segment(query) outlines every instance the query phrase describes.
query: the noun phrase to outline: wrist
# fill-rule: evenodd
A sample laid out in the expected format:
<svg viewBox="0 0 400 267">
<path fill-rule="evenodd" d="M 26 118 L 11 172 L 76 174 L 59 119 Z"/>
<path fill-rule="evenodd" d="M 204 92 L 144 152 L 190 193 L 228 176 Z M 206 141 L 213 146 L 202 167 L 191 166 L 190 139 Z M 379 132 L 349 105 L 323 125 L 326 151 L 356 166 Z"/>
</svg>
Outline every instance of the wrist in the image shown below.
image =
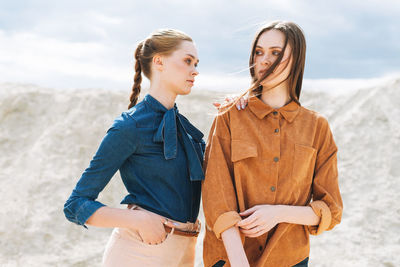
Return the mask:
<svg viewBox="0 0 400 267">
<path fill-rule="evenodd" d="M 277 217 L 278 223 L 287 223 L 289 221 L 290 211 L 290 206 L 286 205 L 277 205 L 277 209 L 278 209 L 277 213 L 278 215 Z"/>
</svg>

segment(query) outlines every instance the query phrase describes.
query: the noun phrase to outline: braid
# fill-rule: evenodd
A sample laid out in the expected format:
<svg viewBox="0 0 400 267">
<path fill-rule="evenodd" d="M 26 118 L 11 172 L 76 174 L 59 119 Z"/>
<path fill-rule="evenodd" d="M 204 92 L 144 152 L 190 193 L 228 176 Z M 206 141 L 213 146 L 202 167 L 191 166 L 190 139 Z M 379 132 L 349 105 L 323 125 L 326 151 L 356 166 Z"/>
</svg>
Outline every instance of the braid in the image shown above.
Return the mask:
<svg viewBox="0 0 400 267">
<path fill-rule="evenodd" d="M 140 42 L 135 52 L 135 58 L 136 62 L 135 65 L 135 70 L 134 83 L 132 87 L 132 92 L 130 96 L 130 103 L 128 107 L 128 109 L 129 109 L 134 106 L 135 106 L 138 100 L 141 89 L 141 83 L 142 79 L 141 74 L 141 69 L 142 71 L 140 60 L 141 51 L 143 46 L 143 42 Z"/>
</svg>

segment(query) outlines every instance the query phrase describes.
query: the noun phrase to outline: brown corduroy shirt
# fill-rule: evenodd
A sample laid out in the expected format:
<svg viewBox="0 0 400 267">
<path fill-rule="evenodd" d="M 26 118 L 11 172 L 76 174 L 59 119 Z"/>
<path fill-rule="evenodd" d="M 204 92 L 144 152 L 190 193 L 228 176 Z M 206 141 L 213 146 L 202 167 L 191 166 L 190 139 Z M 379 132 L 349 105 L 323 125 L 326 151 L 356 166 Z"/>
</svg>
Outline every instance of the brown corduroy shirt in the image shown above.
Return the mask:
<svg viewBox="0 0 400 267">
<path fill-rule="evenodd" d="M 294 101 L 278 109 L 274 109 L 256 97 L 250 97 L 247 109 L 239 111 L 234 107 L 216 116 L 209 134 L 204 165 L 206 177 L 202 187 L 203 197 L 203 205 L 206 221 L 206 233 L 204 241 L 203 257 L 205 266 L 211 266 L 222 259 L 228 263 L 224 266 L 230 266 L 220 234 L 242 219 L 238 213 L 254 206 L 263 204 L 305 206 L 309 205 L 320 218 L 319 226 L 308 226 L 285 223 L 280 223 L 267 233 L 257 238 L 244 238 L 244 248 L 251 266 L 292 266 L 309 256 L 309 234 L 317 235 L 332 228 L 340 222 L 342 213 L 342 202 L 338 185 L 337 156 L 337 149 L 327 120 L 317 113 L 300 106 Z"/>
</svg>

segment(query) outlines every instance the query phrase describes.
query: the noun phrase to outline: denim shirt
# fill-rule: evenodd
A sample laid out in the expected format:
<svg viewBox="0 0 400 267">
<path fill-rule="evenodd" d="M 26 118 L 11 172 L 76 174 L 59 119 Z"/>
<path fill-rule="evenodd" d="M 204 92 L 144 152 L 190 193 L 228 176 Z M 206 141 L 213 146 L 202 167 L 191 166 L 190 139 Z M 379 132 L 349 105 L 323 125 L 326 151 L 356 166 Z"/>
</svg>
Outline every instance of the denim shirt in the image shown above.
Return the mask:
<svg viewBox="0 0 400 267">
<path fill-rule="evenodd" d="M 182 222 L 195 222 L 198 216 L 201 193 L 201 182 L 204 178 L 202 167 L 204 148 L 203 134 L 178 112 L 177 106 L 168 110 L 152 96 L 146 95 L 144 100 L 117 118 L 103 139 L 89 166 L 82 175 L 64 206 L 64 212 L 67 219 L 77 224 L 85 226 L 85 222 L 96 210 L 105 205 L 95 200 L 118 169 L 128 193 L 120 204 L 136 204 L 148 210 L 171 219 Z"/>
</svg>

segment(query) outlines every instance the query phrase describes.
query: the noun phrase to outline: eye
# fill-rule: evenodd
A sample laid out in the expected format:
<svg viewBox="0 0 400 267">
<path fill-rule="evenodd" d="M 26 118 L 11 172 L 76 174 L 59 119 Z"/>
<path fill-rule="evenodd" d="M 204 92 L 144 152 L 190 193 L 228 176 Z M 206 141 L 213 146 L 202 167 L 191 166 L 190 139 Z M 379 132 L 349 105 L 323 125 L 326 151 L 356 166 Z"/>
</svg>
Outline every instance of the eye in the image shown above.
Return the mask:
<svg viewBox="0 0 400 267">
<path fill-rule="evenodd" d="M 258 56 L 263 54 L 261 50 L 256 50 L 255 53 L 256 56 Z"/>
<path fill-rule="evenodd" d="M 189 58 L 184 61 L 189 65 L 192 63 L 192 60 Z"/>
<path fill-rule="evenodd" d="M 272 53 L 274 56 L 278 56 L 282 53 L 281 52 L 277 50 L 273 50 L 275 51 L 272 51 Z"/>
</svg>

